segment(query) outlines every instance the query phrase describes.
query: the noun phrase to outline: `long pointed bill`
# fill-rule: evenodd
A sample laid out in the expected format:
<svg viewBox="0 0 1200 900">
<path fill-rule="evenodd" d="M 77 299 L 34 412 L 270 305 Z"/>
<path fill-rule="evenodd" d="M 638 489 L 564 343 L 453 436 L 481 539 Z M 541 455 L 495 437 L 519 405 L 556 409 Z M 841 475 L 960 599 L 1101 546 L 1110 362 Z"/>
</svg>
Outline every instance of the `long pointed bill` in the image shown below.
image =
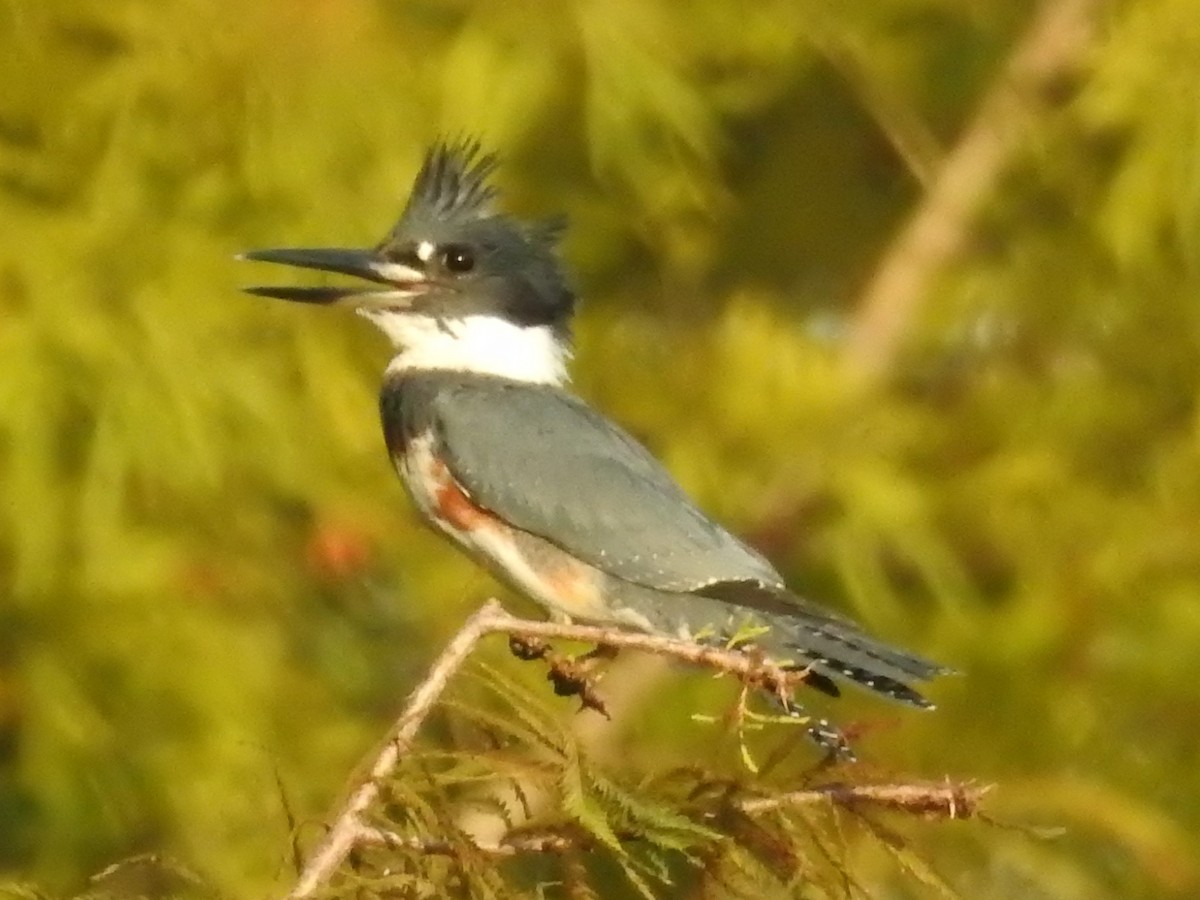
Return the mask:
<svg viewBox="0 0 1200 900">
<path fill-rule="evenodd" d="M 249 251 L 238 256 L 240 260 L 265 262 L 354 276 L 386 287 L 382 289 L 323 286 L 310 287 L 284 286 L 251 286 L 242 289 L 251 294 L 297 302 L 331 305 L 348 299 L 358 306 L 403 306 L 430 287 L 424 272 L 412 267 L 382 259 L 370 251 L 349 249 L 311 248 L 297 249 L 279 248 Z"/>
</svg>

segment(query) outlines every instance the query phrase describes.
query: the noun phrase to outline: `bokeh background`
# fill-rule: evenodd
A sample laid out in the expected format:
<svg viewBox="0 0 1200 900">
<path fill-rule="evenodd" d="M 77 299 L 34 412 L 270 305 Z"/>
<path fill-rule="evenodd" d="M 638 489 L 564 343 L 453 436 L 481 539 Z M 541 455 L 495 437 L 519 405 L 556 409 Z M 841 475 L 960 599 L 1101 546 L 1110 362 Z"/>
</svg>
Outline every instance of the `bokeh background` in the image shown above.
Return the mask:
<svg viewBox="0 0 1200 900">
<path fill-rule="evenodd" d="M 144 852 L 172 857 L 229 896 L 261 896 L 288 883 L 291 817 L 320 821 L 440 645 L 495 586 L 416 524 L 382 450 L 375 403 L 386 343 L 357 318 L 245 297 L 237 286 L 278 276 L 232 260 L 248 246 L 373 244 L 396 217 L 424 147 L 437 135 L 477 134 L 502 154 L 506 204 L 523 215 L 570 214 L 566 252 L 586 302 L 577 327 L 576 388 L 648 442 L 704 506 L 768 553 L 801 591 L 853 614 L 875 632 L 960 668 L 931 689 L 940 710 L 926 716 L 851 698 L 837 714 L 861 724 L 866 773 L 995 781 L 988 809 L 1005 825 L 945 822 L 921 831 L 923 857 L 966 897 L 1196 897 L 1200 874 L 1200 1 L 1026 3 L 1021 0 L 757 0 L 573 0 L 559 3 L 446 0 L 1 0 L 0 5 L 0 878 L 67 895 L 108 864 Z M 578 718 L 581 738 L 598 758 L 686 757 L 708 739 L 687 712 L 708 702 L 709 679 L 648 670 L 632 659 L 609 680 L 622 715 L 612 725 Z M 924 889 L 864 864 L 858 877 L 879 896 L 921 896 Z"/>
</svg>

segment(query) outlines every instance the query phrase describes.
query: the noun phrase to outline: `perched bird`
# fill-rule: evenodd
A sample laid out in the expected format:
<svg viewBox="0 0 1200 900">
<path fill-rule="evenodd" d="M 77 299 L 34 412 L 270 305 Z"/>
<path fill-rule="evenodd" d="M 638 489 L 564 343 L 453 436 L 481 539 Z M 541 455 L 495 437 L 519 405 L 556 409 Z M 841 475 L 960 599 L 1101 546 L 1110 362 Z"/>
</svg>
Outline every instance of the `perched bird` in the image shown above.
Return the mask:
<svg viewBox="0 0 1200 900">
<path fill-rule="evenodd" d="M 748 630 L 765 655 L 807 669 L 807 684 L 836 697 L 840 678 L 916 707 L 932 706 L 910 685 L 949 671 L 934 663 L 878 642 L 845 619 L 792 594 L 770 561 L 699 510 L 654 457 L 635 439 L 567 390 L 571 319 L 577 302 L 556 249 L 562 221 L 523 223 L 496 209 L 497 192 L 489 182 L 497 163 L 474 142 L 438 143 L 427 153 L 399 222 L 373 249 L 272 249 L 247 252 L 241 258 L 358 276 L 376 287 L 250 287 L 251 294 L 307 303 L 349 305 L 384 331 L 397 350 L 385 372 L 380 404 L 386 446 L 409 495 L 424 519 L 505 582 L 560 618 L 720 643 Z M 849 754 L 837 730 L 820 720 L 809 729 L 821 745 Z"/>
</svg>

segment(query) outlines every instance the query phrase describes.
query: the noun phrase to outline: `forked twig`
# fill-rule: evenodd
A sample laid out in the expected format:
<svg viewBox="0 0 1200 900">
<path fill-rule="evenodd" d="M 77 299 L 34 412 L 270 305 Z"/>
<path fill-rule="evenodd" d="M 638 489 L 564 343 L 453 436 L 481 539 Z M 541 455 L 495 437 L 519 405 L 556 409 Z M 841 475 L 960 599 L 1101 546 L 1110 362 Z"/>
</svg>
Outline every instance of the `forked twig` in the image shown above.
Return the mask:
<svg viewBox="0 0 1200 900">
<path fill-rule="evenodd" d="M 633 649 L 703 666 L 732 675 L 784 698 L 807 677 L 805 670 L 790 670 L 737 649 L 706 647 L 690 641 L 600 627 L 527 620 L 512 616 L 493 598 L 474 613 L 436 659 L 425 678 L 412 693 L 364 781 L 353 789 L 329 830 L 303 868 L 287 898 L 294 900 L 309 897 L 327 883 L 356 846 L 378 846 L 413 849 L 430 854 L 453 855 L 462 848 L 446 840 L 406 837 L 367 825 L 363 814 L 377 800 L 382 784 L 393 774 L 403 755 L 412 748 L 420 729 L 455 673 L 461 668 L 482 638 L 493 633 L 528 639 L 555 639 L 592 643 L 599 647 Z M 764 798 L 743 799 L 734 805 L 748 815 L 788 806 L 827 802 L 848 806 L 862 804 L 952 818 L 970 817 L 984 789 L 950 784 L 861 786 L 834 784 Z M 520 852 L 563 852 L 581 847 L 561 832 L 521 833 L 494 843 L 474 843 L 472 849 L 491 856 L 510 856 Z"/>
</svg>

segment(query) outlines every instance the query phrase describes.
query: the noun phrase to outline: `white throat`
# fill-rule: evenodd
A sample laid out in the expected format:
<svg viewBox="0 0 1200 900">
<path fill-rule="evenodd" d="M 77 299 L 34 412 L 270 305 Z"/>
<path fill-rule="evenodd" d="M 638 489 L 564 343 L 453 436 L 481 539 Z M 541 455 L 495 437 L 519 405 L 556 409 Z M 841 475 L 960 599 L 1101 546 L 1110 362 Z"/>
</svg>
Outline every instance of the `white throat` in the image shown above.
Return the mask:
<svg viewBox="0 0 1200 900">
<path fill-rule="evenodd" d="M 364 308 L 358 311 L 385 333 L 399 351 L 386 368 L 389 373 L 405 371 L 445 370 L 497 376 L 517 381 L 562 386 L 570 379 L 566 367 L 572 352 L 549 326 L 522 326 L 499 317 L 483 314 L 441 319 L 414 313 Z"/>
</svg>

